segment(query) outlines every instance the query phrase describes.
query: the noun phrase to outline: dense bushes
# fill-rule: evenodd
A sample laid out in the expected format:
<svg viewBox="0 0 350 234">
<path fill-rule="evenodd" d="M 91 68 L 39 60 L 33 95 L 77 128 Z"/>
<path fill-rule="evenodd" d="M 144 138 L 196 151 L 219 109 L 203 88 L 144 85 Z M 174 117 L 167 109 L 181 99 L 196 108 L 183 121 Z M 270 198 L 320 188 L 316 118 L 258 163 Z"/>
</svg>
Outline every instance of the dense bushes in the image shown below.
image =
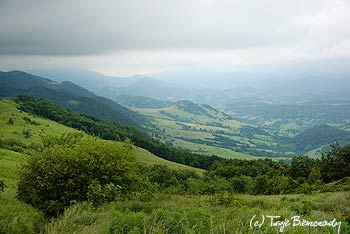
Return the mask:
<svg viewBox="0 0 350 234">
<path fill-rule="evenodd" d="M 131 145 L 88 139 L 81 139 L 79 135 L 74 136 L 64 135 L 56 139 L 46 140 L 46 148 L 32 156 L 27 165 L 21 169 L 18 193 L 20 199 L 44 211 L 50 215 L 54 215 L 73 202 L 88 201 L 94 206 L 100 205 L 104 202 L 122 199 L 135 192 L 140 191 L 144 192 L 140 199 L 145 200 L 152 199 L 152 193 L 157 192 L 177 194 L 215 194 L 229 193 L 264 194 L 308 193 L 324 189 L 323 183 L 329 180 L 336 180 L 340 176 L 349 176 L 349 171 L 344 171 L 332 166 L 333 160 L 342 159 L 338 161 L 343 168 L 347 168 L 348 151 L 349 147 L 332 146 L 334 151 L 326 153 L 320 161 L 304 157 L 296 157 L 290 165 L 270 160 L 227 160 L 213 164 L 203 175 L 199 175 L 192 171 L 180 170 L 173 170 L 165 166 L 159 165 L 147 166 L 133 162 L 131 151 Z M 333 174 L 336 172 L 344 174 Z M 327 191 L 332 188 L 327 187 Z"/>
<path fill-rule="evenodd" d="M 258 195 L 263 194 L 309 193 L 313 191 L 332 190 L 330 186 L 324 187 L 325 179 L 335 180 L 340 176 L 349 176 L 349 171 L 340 170 L 336 167 L 326 167 L 326 165 L 333 165 L 335 159 L 344 159 L 339 160 L 343 168 L 347 168 L 348 151 L 349 147 L 332 146 L 333 150 L 325 154 L 320 161 L 303 157 L 295 158 L 291 165 L 269 160 L 254 160 L 250 161 L 238 160 L 227 160 L 213 164 L 202 176 L 192 171 L 180 170 L 173 170 L 165 166 L 159 165 L 148 166 L 134 162 L 132 155 L 132 148 L 131 144 L 110 142 L 88 138 L 83 138 L 78 133 L 45 140 L 45 148 L 33 153 L 28 162 L 20 171 L 18 187 L 18 198 L 44 211 L 46 215 L 53 216 L 63 211 L 65 207 L 80 201 L 87 201 L 94 207 L 106 202 L 135 197 L 143 201 L 151 201 L 155 192 L 178 194 L 221 194 L 242 193 Z M 335 170 L 344 173 L 335 175 Z M 322 177 L 325 175 L 333 177 Z M 335 189 L 339 190 L 339 186 Z"/>
<path fill-rule="evenodd" d="M 94 203 L 98 203 L 105 199 L 112 200 L 116 197 L 121 195 L 126 196 L 131 193 L 142 189 L 142 179 L 136 172 L 135 164 L 133 160 L 131 148 L 124 144 L 118 144 L 90 139 L 82 139 L 79 144 L 68 148 L 63 145 L 55 145 L 33 154 L 26 165 L 20 171 L 18 187 L 18 198 L 44 211 L 49 215 L 55 215 L 73 202 L 85 201 L 89 199 Z"/>
<path fill-rule="evenodd" d="M 322 159 L 313 159 L 306 156 L 293 157 L 290 165 L 283 163 L 270 160 L 253 160 L 249 161 L 237 160 L 229 160 L 222 162 L 217 162 L 210 166 L 207 172 L 210 177 L 218 176 L 227 179 L 231 184 L 231 192 L 243 193 L 262 194 L 300 193 L 309 193 L 313 191 L 332 191 L 331 186 L 324 187 L 323 184 L 349 177 L 350 177 L 350 145 L 344 146 L 343 147 L 338 144 L 333 144 L 330 151 L 323 154 Z M 334 189 L 339 191 L 339 185 Z M 344 185 L 345 189 L 348 185 Z"/>
</svg>

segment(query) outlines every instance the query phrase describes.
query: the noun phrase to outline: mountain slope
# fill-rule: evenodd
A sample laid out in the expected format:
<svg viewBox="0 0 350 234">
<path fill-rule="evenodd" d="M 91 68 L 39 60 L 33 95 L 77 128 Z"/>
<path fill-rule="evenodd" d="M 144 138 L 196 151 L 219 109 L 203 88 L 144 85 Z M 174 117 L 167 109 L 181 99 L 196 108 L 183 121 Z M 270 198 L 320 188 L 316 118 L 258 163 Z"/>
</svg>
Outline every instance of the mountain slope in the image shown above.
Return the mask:
<svg viewBox="0 0 350 234">
<path fill-rule="evenodd" d="M 143 96 L 156 99 L 167 100 L 178 100 L 185 96 L 186 97 L 191 96 L 192 98 L 195 94 L 184 86 L 178 86 L 171 83 L 156 79 L 151 77 L 145 76 L 134 76 L 126 79 L 128 82 L 123 85 L 118 85 L 106 86 L 102 88 L 98 91 L 101 95 L 103 94 L 108 97 L 114 100 L 121 94 L 124 94 L 132 96 Z"/>
<path fill-rule="evenodd" d="M 60 83 L 54 82 L 50 80 L 19 71 L 13 71 L 9 72 L 0 72 L 0 89 L 1 93 L 0 96 L 5 97 L 14 97 L 18 95 L 30 95 L 40 97 L 56 103 L 71 110 L 84 114 L 92 115 L 97 117 L 124 125 L 137 127 L 141 124 L 147 126 L 148 122 L 143 116 L 128 109 L 121 105 L 106 98 L 98 96 L 91 92 L 79 86 L 67 81 Z"/>
<path fill-rule="evenodd" d="M 350 131 L 347 131 L 339 129 L 338 128 L 323 124 L 324 125 L 319 125 L 308 129 L 297 135 L 291 140 L 291 143 L 295 144 L 297 151 L 302 152 L 306 152 L 317 148 L 321 146 L 330 144 L 335 142 L 344 143 L 350 143 Z"/>
<path fill-rule="evenodd" d="M 171 147 L 152 138 L 146 133 L 134 128 L 124 126 L 89 116 L 84 115 L 80 115 L 76 113 L 49 102 L 45 100 L 29 96 L 19 96 L 15 99 L 18 104 L 18 108 L 21 110 L 32 114 L 41 116 L 65 125 L 85 132 L 91 135 L 98 136 L 103 139 L 108 140 L 124 141 L 124 140 L 133 142 L 135 145 L 148 150 L 158 156 L 167 160 L 205 169 L 215 161 L 223 160 L 216 156 L 200 155 L 183 151 L 173 147 Z"/>
<path fill-rule="evenodd" d="M 42 145 L 45 138 L 52 137 L 56 138 L 62 136 L 62 134 L 79 134 L 85 137 L 89 135 L 51 120 L 29 114 L 16 108 L 17 104 L 12 99 L 2 98 L 0 101 L 0 127 L 1 131 L 0 136 L 0 149 L 4 148 L 9 151 L 13 152 L 13 150 L 23 152 L 27 150 L 38 148 Z M 143 163 L 165 165 L 174 169 L 186 169 L 198 172 L 202 172 L 202 170 L 162 159 L 144 149 L 134 146 L 134 152 L 137 160 Z M 5 180 L 6 184 L 12 185 L 12 181 Z M 13 118 L 13 122 L 9 123 L 9 118 Z M 23 160 L 20 162 L 25 161 L 26 156 L 24 153 Z M 11 161 L 11 158 L 7 159 Z"/>
<path fill-rule="evenodd" d="M 122 105 L 130 107 L 143 108 L 160 108 L 167 107 L 173 104 L 172 102 L 155 99 L 142 96 L 132 96 L 124 94 L 122 94 L 116 98 L 116 102 L 117 102 Z"/>
<path fill-rule="evenodd" d="M 114 100 L 121 94 L 144 96 L 165 100 L 172 100 L 174 101 L 186 99 L 197 102 L 203 102 L 214 105 L 230 105 L 243 102 L 262 103 L 280 104 L 295 103 L 302 101 L 315 101 L 337 99 L 343 100 L 350 98 L 348 90 L 350 80 L 348 73 L 336 70 L 331 73 L 326 72 L 322 75 L 323 72 L 319 73 L 319 69 L 316 71 L 303 73 L 298 69 L 293 69 L 289 68 L 284 68 L 289 72 L 282 72 L 275 68 L 268 69 L 268 71 L 254 71 L 218 72 L 202 68 L 192 68 L 179 70 L 167 71 L 156 74 L 152 74 L 145 76 L 140 75 L 122 78 L 108 76 L 87 70 L 79 69 L 59 69 L 33 70 L 34 74 L 49 78 L 56 81 L 63 81 L 68 80 L 81 86 L 87 88 L 97 94 Z"/>
</svg>

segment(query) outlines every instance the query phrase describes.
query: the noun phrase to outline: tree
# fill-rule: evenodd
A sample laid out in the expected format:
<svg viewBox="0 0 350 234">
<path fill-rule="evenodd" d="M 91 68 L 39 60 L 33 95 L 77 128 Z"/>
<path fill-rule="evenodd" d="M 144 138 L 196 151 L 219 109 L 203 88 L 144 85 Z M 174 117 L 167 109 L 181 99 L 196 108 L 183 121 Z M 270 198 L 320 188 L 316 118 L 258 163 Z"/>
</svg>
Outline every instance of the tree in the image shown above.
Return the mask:
<svg viewBox="0 0 350 234">
<path fill-rule="evenodd" d="M 269 188 L 268 186 L 269 180 L 268 176 L 264 175 L 260 175 L 256 177 L 254 183 L 254 194 L 269 194 Z"/>
<path fill-rule="evenodd" d="M 253 182 L 254 182 L 252 178 L 248 176 L 240 176 L 238 177 L 234 177 L 228 180 L 231 184 L 231 191 L 237 193 L 250 193 L 252 192 L 254 187 Z"/>
<path fill-rule="evenodd" d="M 314 167 L 315 168 L 312 168 L 308 177 L 308 183 L 311 185 L 320 185 L 322 182 L 322 178 L 321 173 L 319 169 Z"/>
<path fill-rule="evenodd" d="M 350 176 L 350 144 L 343 147 L 341 146 L 337 143 L 331 145 L 331 150 L 328 152 L 324 153 L 321 157 L 320 166 L 322 177 L 322 179 L 326 182 L 330 182 L 332 181 L 341 179 L 345 177 Z"/>
<path fill-rule="evenodd" d="M 292 160 L 290 170 L 290 176 L 294 179 L 296 179 L 300 177 L 307 179 L 310 173 L 311 169 L 315 167 L 315 160 L 312 159 L 307 156 L 297 156 L 299 157 L 294 157 Z"/>
<path fill-rule="evenodd" d="M 290 177 L 288 177 L 281 175 L 277 175 L 273 177 L 268 181 L 269 194 L 283 194 L 287 192 L 290 188 Z"/>
</svg>

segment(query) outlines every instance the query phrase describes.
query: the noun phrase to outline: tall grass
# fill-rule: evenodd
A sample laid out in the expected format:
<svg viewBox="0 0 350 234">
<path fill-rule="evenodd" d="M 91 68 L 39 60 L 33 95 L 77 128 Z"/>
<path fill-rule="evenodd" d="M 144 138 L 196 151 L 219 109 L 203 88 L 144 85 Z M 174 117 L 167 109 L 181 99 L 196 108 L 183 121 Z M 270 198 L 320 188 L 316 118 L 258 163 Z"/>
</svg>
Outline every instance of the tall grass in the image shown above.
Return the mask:
<svg viewBox="0 0 350 234">
<path fill-rule="evenodd" d="M 258 196 L 238 195 L 212 196 L 180 196 L 159 194 L 151 202 L 133 201 L 108 203 L 96 210 L 91 208 L 88 203 L 81 203 L 67 209 L 63 215 L 57 219 L 51 221 L 46 227 L 46 233 L 175 233 L 280 233 L 279 227 L 271 227 L 267 221 L 261 228 L 250 229 L 250 221 L 253 216 L 272 215 L 281 216 L 281 220 L 289 219 L 293 216 L 298 215 L 302 218 L 312 221 L 319 221 L 336 219 L 341 222 L 341 233 L 350 233 L 348 212 L 350 208 L 350 192 L 345 192 L 335 193 L 308 195 Z M 337 233 L 337 228 L 329 227 L 290 227 L 285 228 L 284 233 Z M 334 207 L 330 210 L 331 203 Z"/>
</svg>

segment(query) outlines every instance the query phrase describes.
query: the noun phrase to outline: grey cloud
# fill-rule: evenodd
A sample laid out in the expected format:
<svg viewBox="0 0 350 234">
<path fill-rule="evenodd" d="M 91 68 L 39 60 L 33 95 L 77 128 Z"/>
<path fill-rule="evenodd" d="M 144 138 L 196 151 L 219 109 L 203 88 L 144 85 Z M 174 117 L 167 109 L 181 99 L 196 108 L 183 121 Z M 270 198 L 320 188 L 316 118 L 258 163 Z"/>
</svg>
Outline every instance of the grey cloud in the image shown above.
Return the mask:
<svg viewBox="0 0 350 234">
<path fill-rule="evenodd" d="M 348 19 L 344 11 L 328 21 L 340 27 L 338 31 L 312 42 L 316 36 L 321 35 L 329 30 L 329 25 L 322 26 L 323 17 L 327 17 L 327 12 L 330 6 L 346 6 L 347 1 L 315 0 L 306 1 L 268 0 L 249 0 L 245 1 L 231 0 L 99 0 L 71 1 L 67 0 L 57 1 L 33 0 L 2 0 L 0 4 L 0 54 L 47 55 L 80 55 L 105 53 L 114 51 L 135 50 L 190 49 L 199 50 L 222 49 L 236 49 L 260 47 L 289 46 L 315 45 L 320 46 L 337 43 L 349 35 L 350 30 L 346 25 L 342 31 L 343 21 Z"/>
</svg>

